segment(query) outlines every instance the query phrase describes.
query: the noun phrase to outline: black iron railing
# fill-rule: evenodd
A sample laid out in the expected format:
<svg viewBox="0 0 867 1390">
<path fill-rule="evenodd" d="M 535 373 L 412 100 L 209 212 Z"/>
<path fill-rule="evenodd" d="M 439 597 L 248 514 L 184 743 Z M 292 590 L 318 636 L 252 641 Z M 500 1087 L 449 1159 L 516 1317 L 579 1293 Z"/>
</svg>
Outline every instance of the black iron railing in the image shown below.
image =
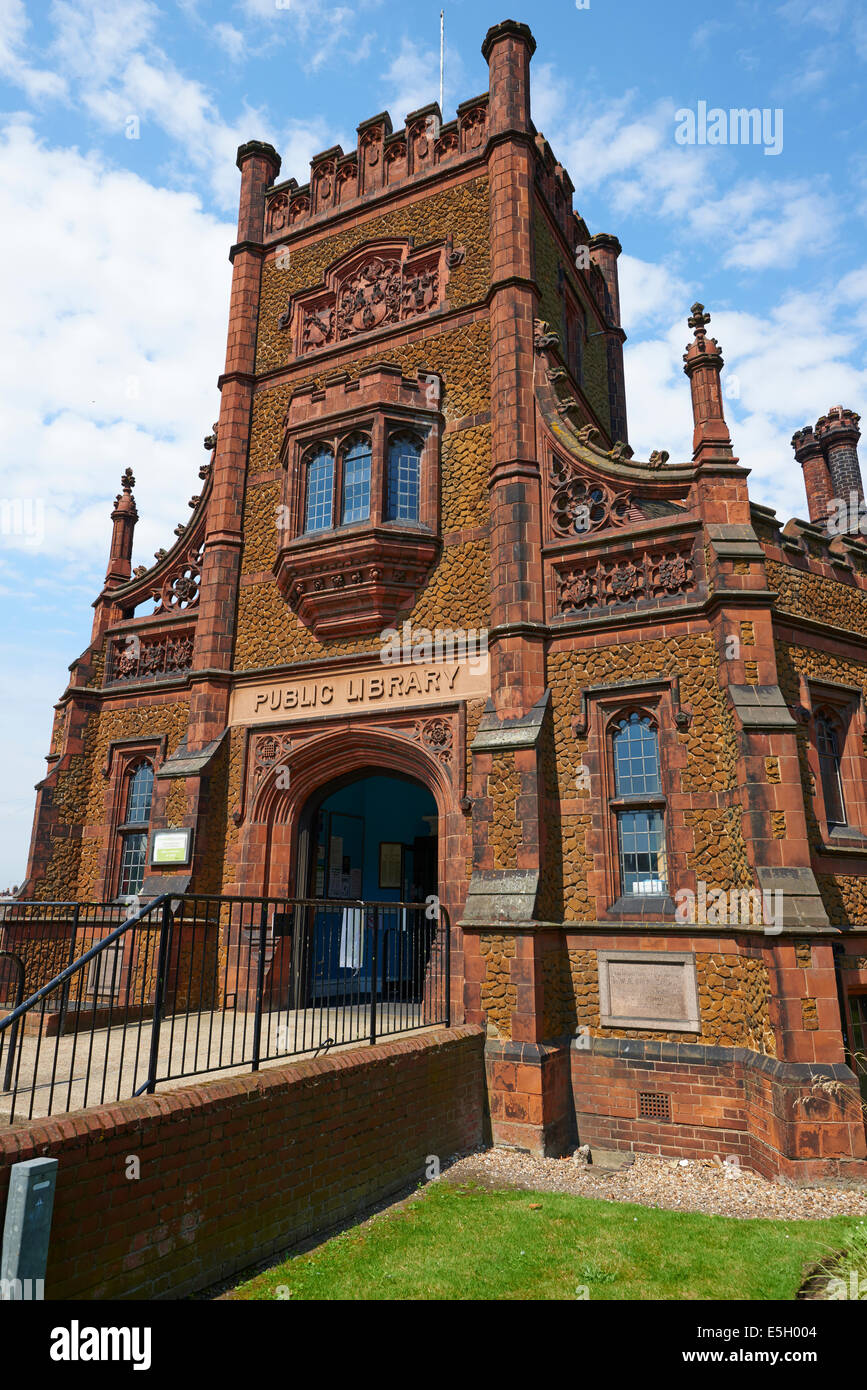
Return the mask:
<svg viewBox="0 0 867 1390">
<path fill-rule="evenodd" d="M 158 1083 L 234 1068 L 255 1070 L 270 1062 L 449 1023 L 450 950 L 448 917 L 440 905 L 332 900 L 163 895 L 138 910 L 115 904 L 12 904 L 0 911 L 0 1009 L 12 1006 L 0 1024 L 0 1123 L 64 1112 L 153 1091 Z M 66 961 L 56 970 L 59 951 Z"/>
</svg>

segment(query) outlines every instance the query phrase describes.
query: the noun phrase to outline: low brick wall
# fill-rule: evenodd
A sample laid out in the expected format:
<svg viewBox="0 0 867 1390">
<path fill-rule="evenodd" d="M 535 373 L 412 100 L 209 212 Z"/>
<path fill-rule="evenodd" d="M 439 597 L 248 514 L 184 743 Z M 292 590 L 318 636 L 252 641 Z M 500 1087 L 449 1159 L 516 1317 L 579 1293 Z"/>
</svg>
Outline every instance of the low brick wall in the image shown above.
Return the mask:
<svg viewBox="0 0 867 1390">
<path fill-rule="evenodd" d="M 571 1063 L 573 1092 L 579 1142 L 604 1148 L 627 1149 L 664 1156 L 698 1158 L 736 1154 L 744 1164 L 772 1177 L 777 1174 L 804 1181 L 827 1177 L 867 1178 L 867 1143 L 863 1118 L 855 1100 L 810 1095 L 813 1075 L 827 1076 L 858 1092 L 856 1080 L 847 1066 L 782 1062 L 745 1049 L 595 1038 L 590 1050 L 573 1045 Z M 640 1093 L 657 1098 L 649 1104 L 658 1111 L 667 1103 L 668 1116 L 640 1114 Z"/>
<path fill-rule="evenodd" d="M 479 1027 L 463 1026 L 160 1094 L 0 1130 L 0 1202 L 5 1207 L 9 1167 L 16 1161 L 41 1156 L 57 1157 L 59 1168 L 46 1285 L 47 1299 L 140 1299 L 181 1297 L 217 1281 L 308 1236 L 348 1218 L 422 1175 L 427 1154 L 443 1158 L 482 1141 L 484 1118 L 483 1032 Z M 140 1158 L 141 1178 L 127 1178 L 129 1155 Z"/>
</svg>

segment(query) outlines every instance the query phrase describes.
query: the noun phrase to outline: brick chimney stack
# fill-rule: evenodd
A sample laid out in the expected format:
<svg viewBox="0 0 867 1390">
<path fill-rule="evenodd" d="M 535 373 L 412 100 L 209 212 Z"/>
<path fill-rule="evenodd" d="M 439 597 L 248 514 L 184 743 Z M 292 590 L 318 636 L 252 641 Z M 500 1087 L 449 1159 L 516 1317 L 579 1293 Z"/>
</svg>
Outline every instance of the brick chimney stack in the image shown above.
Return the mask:
<svg viewBox="0 0 867 1390">
<path fill-rule="evenodd" d="M 589 243 L 590 259 L 602 273 L 608 293 L 610 309 L 609 326 L 606 332 L 607 359 L 611 408 L 611 435 L 614 440 L 628 443 L 623 345 L 626 339 L 621 322 L 618 268 L 616 264 L 623 248 L 617 237 L 606 233 L 601 233 L 592 237 Z"/>
<path fill-rule="evenodd" d="M 851 493 L 855 492 L 861 502 L 865 499 L 858 457 L 857 446 L 860 435 L 858 414 L 840 406 L 834 406 L 816 422 L 815 431 L 824 453 L 834 496 L 848 501 Z"/>
<path fill-rule="evenodd" d="M 105 589 L 112 589 L 129 580 L 131 576 L 131 563 L 134 531 L 138 518 L 138 513 L 132 490 L 135 485 L 135 479 L 131 469 L 127 467 L 121 479 L 122 491 L 117 497 L 111 516 L 113 528 L 109 561 L 105 579 Z"/>
<path fill-rule="evenodd" d="M 791 441 L 796 460 L 802 466 L 810 521 L 822 525 L 827 519 L 829 504 L 834 491 L 821 443 L 816 437 L 812 426 L 808 425 L 797 431 L 793 436 Z"/>
<path fill-rule="evenodd" d="M 858 413 L 840 406 L 834 406 L 812 426 L 805 426 L 793 435 L 792 444 L 796 459 L 802 466 L 811 522 L 824 524 L 828 516 L 830 505 L 835 498 L 849 506 L 852 494 L 860 501 L 865 500 L 857 449 L 860 434 Z"/>
</svg>

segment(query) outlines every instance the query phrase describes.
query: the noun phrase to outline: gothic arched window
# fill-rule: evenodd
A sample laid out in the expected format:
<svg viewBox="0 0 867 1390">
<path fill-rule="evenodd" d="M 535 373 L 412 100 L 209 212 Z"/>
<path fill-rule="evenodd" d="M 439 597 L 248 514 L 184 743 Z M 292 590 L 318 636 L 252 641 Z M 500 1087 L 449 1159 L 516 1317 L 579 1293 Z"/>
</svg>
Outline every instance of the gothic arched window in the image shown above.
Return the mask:
<svg viewBox="0 0 867 1390">
<path fill-rule="evenodd" d="M 388 452 L 386 509 L 385 520 L 418 522 L 420 511 L 420 493 L 422 442 L 414 433 L 404 431 L 390 437 Z"/>
<path fill-rule="evenodd" d="M 127 775 L 124 804 L 123 822 L 120 828 L 121 842 L 118 893 L 123 896 L 134 896 L 140 891 L 144 878 L 146 864 L 148 833 L 153 793 L 154 773 L 152 764 L 148 761 L 142 761 L 131 768 Z"/>
<path fill-rule="evenodd" d="M 624 895 L 663 895 L 668 891 L 666 861 L 665 827 L 658 732 L 649 716 L 638 711 L 633 711 L 616 722 L 612 740 L 615 800 L 614 804 L 620 871 L 620 892 Z"/>
<path fill-rule="evenodd" d="M 816 717 L 816 738 L 826 818 L 829 828 L 847 825 L 847 821 L 842 776 L 842 755 L 843 741 L 837 720 L 828 711 L 822 711 Z"/>
</svg>

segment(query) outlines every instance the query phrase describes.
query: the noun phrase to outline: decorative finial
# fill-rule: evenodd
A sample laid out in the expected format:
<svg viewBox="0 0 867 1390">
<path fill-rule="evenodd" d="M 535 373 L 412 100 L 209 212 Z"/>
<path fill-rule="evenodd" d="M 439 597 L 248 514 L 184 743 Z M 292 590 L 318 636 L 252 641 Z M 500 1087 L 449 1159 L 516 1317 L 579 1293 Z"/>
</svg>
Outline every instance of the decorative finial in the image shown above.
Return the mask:
<svg viewBox="0 0 867 1390">
<path fill-rule="evenodd" d="M 696 339 L 702 339 L 705 337 L 707 324 L 711 321 L 711 317 L 710 313 L 706 313 L 703 303 L 697 302 L 692 305 L 691 315 L 688 319 L 688 326 L 694 329 Z"/>
<path fill-rule="evenodd" d="M 125 493 L 129 494 L 134 486 L 136 481 L 132 469 L 127 467 L 121 478 L 122 489 Z"/>
</svg>

